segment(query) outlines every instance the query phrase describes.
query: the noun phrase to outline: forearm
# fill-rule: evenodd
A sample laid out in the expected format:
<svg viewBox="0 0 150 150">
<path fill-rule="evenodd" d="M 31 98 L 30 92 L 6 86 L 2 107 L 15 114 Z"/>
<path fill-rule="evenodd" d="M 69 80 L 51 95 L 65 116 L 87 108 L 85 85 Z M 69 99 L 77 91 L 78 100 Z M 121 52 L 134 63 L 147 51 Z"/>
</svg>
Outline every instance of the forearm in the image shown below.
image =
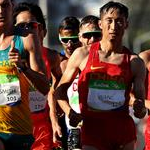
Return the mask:
<svg viewBox="0 0 150 150">
<path fill-rule="evenodd" d="M 69 115 L 71 108 L 67 101 L 61 100 L 59 100 L 57 101 L 59 105 L 64 112 L 67 116 L 68 118 L 69 116 Z"/>
<path fill-rule="evenodd" d="M 67 88 L 68 90 L 69 84 L 67 83 L 63 84 L 61 84 L 61 85 L 57 87 L 54 93 L 54 97 L 55 99 L 58 103 L 61 108 L 65 113 L 68 117 L 69 113 L 69 112 L 71 108 L 69 104 L 68 103 Z"/>
<path fill-rule="evenodd" d="M 131 100 L 133 101 L 133 105 L 134 113 L 135 117 L 140 118 L 140 119 L 144 117 L 145 116 L 147 111 L 146 112 L 145 101 L 145 94 L 144 85 L 143 87 L 141 83 L 141 88 L 139 85 L 139 88 L 135 88 L 134 94 L 135 100 Z"/>
<path fill-rule="evenodd" d="M 48 80 L 45 74 L 39 73 L 35 71 L 33 71 L 33 70 L 29 68 L 24 71 L 23 72 L 27 78 L 34 86 L 34 88 L 35 86 L 37 90 L 41 92 L 41 93 L 45 95 L 48 94 L 49 90 L 50 89 Z"/>
<path fill-rule="evenodd" d="M 57 116 L 56 105 L 56 101 L 54 99 L 53 95 L 54 89 L 53 91 L 52 86 L 48 94 L 48 102 L 50 110 L 49 112 L 50 114 L 50 118 L 52 122 L 52 123 L 56 121 L 57 121 Z"/>
</svg>

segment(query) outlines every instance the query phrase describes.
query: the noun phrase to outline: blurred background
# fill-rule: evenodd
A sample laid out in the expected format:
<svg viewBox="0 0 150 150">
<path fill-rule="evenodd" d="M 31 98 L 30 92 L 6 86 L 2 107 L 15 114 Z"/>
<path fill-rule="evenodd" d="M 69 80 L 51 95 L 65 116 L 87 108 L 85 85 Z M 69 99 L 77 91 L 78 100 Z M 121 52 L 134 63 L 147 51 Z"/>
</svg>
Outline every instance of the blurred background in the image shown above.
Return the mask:
<svg viewBox="0 0 150 150">
<path fill-rule="evenodd" d="M 61 47 L 58 38 L 58 26 L 60 22 L 64 17 L 69 16 L 75 16 L 79 19 L 87 15 L 94 15 L 99 16 L 99 8 L 105 3 L 110 0 L 16 0 L 16 2 L 20 2 L 25 1 L 31 2 L 38 3 L 42 9 L 47 23 L 48 33 L 46 38 L 45 39 L 45 45 L 52 48 L 57 50 L 60 51 Z M 135 52 L 138 53 L 141 51 L 145 50 L 150 48 L 150 19 L 149 15 L 150 11 L 150 0 L 117 0 L 115 1 L 121 2 L 126 5 L 129 9 L 129 27 L 124 37 L 124 45 L 126 46 Z"/>
<path fill-rule="evenodd" d="M 94 15 L 99 16 L 99 8 L 104 4 L 110 0 L 16 0 L 17 3 L 25 1 L 30 2 L 37 3 L 42 9 L 43 13 L 44 13 L 47 25 L 48 33 L 45 39 L 44 44 L 52 49 L 59 51 L 62 49 L 61 45 L 58 38 L 58 27 L 60 22 L 64 17 L 69 16 L 74 16 L 80 19 L 87 15 Z M 117 0 L 115 1 L 120 2 L 126 5 L 129 9 L 129 26 L 125 34 L 124 39 L 123 41 L 125 46 L 126 46 L 136 53 L 138 53 L 147 49 L 150 49 L 150 15 L 149 17 L 150 11 L 150 0 Z M 145 126 L 146 116 L 145 119 L 141 120 L 134 118 L 137 127 L 138 137 L 137 147 L 136 150 L 142 150 L 144 146 L 144 141 L 143 134 Z"/>
</svg>

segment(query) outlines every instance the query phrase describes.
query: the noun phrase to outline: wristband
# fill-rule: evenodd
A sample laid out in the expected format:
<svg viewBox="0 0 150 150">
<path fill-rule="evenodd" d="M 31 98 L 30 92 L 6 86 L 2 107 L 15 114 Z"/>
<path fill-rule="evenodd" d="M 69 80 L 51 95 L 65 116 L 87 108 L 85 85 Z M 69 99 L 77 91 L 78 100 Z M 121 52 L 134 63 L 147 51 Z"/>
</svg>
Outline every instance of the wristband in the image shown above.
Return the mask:
<svg viewBox="0 0 150 150">
<path fill-rule="evenodd" d="M 81 115 L 82 114 L 76 113 L 72 108 L 69 113 L 69 117 L 68 115 L 69 119 L 69 124 L 74 127 L 77 127 L 79 125 L 80 127 L 80 122 L 84 122 L 83 121 L 83 119 Z M 81 123 L 81 124 L 82 124 L 83 123 Z"/>
<path fill-rule="evenodd" d="M 19 66 L 17 66 L 17 68 L 19 71 L 20 72 L 25 72 L 28 68 L 25 64 L 24 62 L 23 65 Z"/>
</svg>

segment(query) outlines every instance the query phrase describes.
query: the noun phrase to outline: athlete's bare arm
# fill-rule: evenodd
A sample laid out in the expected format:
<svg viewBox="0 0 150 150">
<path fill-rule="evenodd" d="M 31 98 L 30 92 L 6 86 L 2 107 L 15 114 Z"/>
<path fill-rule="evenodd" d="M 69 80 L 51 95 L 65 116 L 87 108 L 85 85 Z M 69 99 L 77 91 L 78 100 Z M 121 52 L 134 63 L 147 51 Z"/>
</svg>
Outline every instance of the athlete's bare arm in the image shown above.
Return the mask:
<svg viewBox="0 0 150 150">
<path fill-rule="evenodd" d="M 80 69 L 82 71 L 84 67 L 82 66 L 85 66 L 86 62 L 85 60 L 86 60 L 88 52 L 85 48 L 79 47 L 81 48 L 76 49 L 69 59 L 67 65 L 65 72 L 64 72 L 62 77 L 57 88 L 56 89 L 55 94 L 55 98 L 58 102 L 63 111 L 65 112 L 68 117 L 71 108 L 68 103 L 67 90 L 78 73 Z"/>
<path fill-rule="evenodd" d="M 30 68 L 25 71 L 24 73 L 27 77 L 38 90 L 45 95 L 47 94 L 49 90 L 49 86 L 47 76 L 45 75 L 46 73 L 45 69 L 45 65 L 44 65 L 41 53 L 41 47 L 37 37 L 37 34 L 35 33 L 31 34 L 27 35 L 29 36 L 23 38 L 24 45 L 25 51 L 26 49 L 29 55 L 29 64 Z"/>
<path fill-rule="evenodd" d="M 56 51 L 52 50 L 50 50 L 49 54 L 48 52 L 49 55 L 51 67 L 51 71 L 52 81 L 52 85 L 54 88 L 55 89 L 59 82 L 62 75 L 62 72 L 60 66 L 61 61 L 59 55 Z"/>
<path fill-rule="evenodd" d="M 139 52 L 139 57 L 144 61 L 147 71 L 147 76 L 148 74 L 148 70 L 150 67 L 150 50 L 146 50 L 144 51 L 140 53 Z M 145 104 L 146 108 L 150 110 L 150 100 L 146 99 L 145 100 Z M 145 85 L 146 89 L 147 90 L 148 90 L 147 87 L 148 89 L 147 85 L 148 84 Z M 147 82 L 148 82 L 148 81 L 147 80 Z"/>
<path fill-rule="evenodd" d="M 56 102 L 53 98 L 54 89 L 55 89 L 59 82 L 62 75 L 62 72 L 60 66 L 60 58 L 58 53 L 54 51 L 50 50 L 48 54 L 50 59 L 51 69 L 52 83 L 48 96 L 48 102 L 50 109 L 50 118 L 52 123 L 53 133 L 53 141 L 54 143 L 58 143 L 57 138 L 57 134 L 60 138 L 62 136 L 61 129 L 61 128 L 58 123 L 57 113 L 56 108 Z"/>
<path fill-rule="evenodd" d="M 55 104 L 56 106 L 56 100 L 62 109 L 66 114 L 68 117 L 71 109 L 71 108 L 69 104 L 68 103 L 67 90 L 76 76 L 78 72 L 80 67 L 80 62 L 82 65 L 82 59 L 83 61 L 85 56 L 86 56 L 84 52 L 83 54 L 80 48 L 76 50 L 77 51 L 73 53 L 69 59 L 66 70 L 65 70 L 57 88 L 56 89 L 54 95 L 53 94 L 53 89 L 51 89 L 48 95 L 48 97 L 50 108 L 51 106 L 53 110 L 50 111 L 51 118 L 52 122 L 53 130 L 53 141 L 56 142 L 57 142 L 57 135 L 61 136 L 60 129 L 57 123 L 56 110 L 54 106 Z M 87 55 L 87 50 L 86 53 Z"/>
<path fill-rule="evenodd" d="M 147 69 L 150 67 L 150 50 L 148 50 L 141 52 L 139 55 L 139 56 L 144 62 Z"/>
<path fill-rule="evenodd" d="M 133 94 L 135 98 L 135 100 L 133 106 L 135 116 L 139 118 L 143 118 L 145 116 L 146 112 L 144 100 L 145 98 L 145 84 L 144 86 L 146 74 L 146 69 L 143 61 L 136 55 L 132 55 L 131 58 L 131 69 L 133 77 Z"/>
</svg>

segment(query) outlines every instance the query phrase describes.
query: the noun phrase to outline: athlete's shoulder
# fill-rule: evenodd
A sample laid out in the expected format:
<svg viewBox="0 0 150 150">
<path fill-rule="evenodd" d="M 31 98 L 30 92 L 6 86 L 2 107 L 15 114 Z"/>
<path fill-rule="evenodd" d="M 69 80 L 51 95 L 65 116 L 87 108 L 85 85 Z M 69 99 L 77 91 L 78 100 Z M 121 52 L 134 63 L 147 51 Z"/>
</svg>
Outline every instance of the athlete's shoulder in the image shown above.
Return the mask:
<svg viewBox="0 0 150 150">
<path fill-rule="evenodd" d="M 89 45 L 85 45 L 87 46 L 82 46 L 77 48 L 73 53 L 75 55 L 81 55 L 79 56 L 83 55 L 87 55 L 89 52 L 89 50 L 91 46 Z"/>
<path fill-rule="evenodd" d="M 138 54 L 137 54 L 131 50 L 124 46 L 123 49 L 123 54 L 125 54 L 129 55 L 131 60 L 136 58 L 139 59 L 139 58 Z"/>
<path fill-rule="evenodd" d="M 54 49 L 52 49 L 48 47 L 43 46 L 42 49 L 42 50 L 46 51 L 51 54 L 57 55 L 58 53 L 58 51 Z"/>
<path fill-rule="evenodd" d="M 86 60 L 88 56 L 89 52 L 88 48 L 89 50 L 89 46 L 83 46 L 78 48 L 73 52 L 73 53 L 69 59 L 69 61 L 71 61 L 73 65 L 81 69 L 82 68 L 81 65 L 82 63 L 83 65 Z"/>
<path fill-rule="evenodd" d="M 136 55 L 138 54 L 134 53 L 134 51 L 133 51 L 128 48 L 124 46 L 123 47 L 123 52 L 128 54 L 131 55 Z"/>
<path fill-rule="evenodd" d="M 139 57 L 143 60 L 147 68 L 149 68 L 150 64 L 150 49 L 143 51 L 139 53 Z"/>
<path fill-rule="evenodd" d="M 46 47 L 47 53 L 47 57 L 50 62 L 51 66 L 51 69 L 56 68 L 56 65 L 57 67 L 60 63 L 60 56 L 57 50 L 51 49 Z"/>
<path fill-rule="evenodd" d="M 139 55 L 142 59 L 146 59 L 150 60 L 150 49 L 143 51 L 139 53 Z"/>
<path fill-rule="evenodd" d="M 52 57 L 53 58 L 59 56 L 59 52 L 58 54 L 57 50 L 51 49 L 47 47 L 42 47 L 43 54 L 44 53 L 46 53 L 47 57 Z"/>
</svg>

